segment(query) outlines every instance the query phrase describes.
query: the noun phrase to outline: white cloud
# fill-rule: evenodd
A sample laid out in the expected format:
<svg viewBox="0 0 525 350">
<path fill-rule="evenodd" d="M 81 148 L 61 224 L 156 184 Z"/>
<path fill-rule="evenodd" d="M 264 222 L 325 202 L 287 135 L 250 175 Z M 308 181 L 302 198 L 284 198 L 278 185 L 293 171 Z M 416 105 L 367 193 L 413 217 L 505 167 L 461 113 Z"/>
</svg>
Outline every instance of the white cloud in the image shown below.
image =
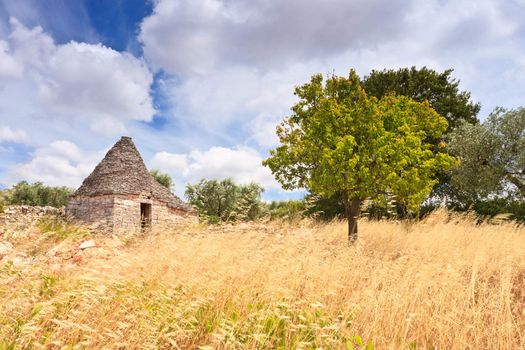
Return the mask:
<svg viewBox="0 0 525 350">
<path fill-rule="evenodd" d="M 10 52 L 9 44 L 5 40 L 0 40 L 0 78 L 9 78 L 9 77 L 13 78 L 20 77 L 23 72 L 23 66 L 20 62 L 15 59 Z"/>
<path fill-rule="evenodd" d="M 9 175 L 8 182 L 15 182 L 21 180 L 26 180 L 30 182 L 40 181 L 51 186 L 66 186 L 74 188 L 78 187 L 86 176 L 93 170 L 95 166 L 102 158 L 104 151 L 90 152 L 81 151 L 76 145 L 71 142 L 62 140 L 57 140 L 47 146 L 36 149 L 32 157 L 28 162 L 17 165 Z"/>
<path fill-rule="evenodd" d="M 27 142 L 28 140 L 28 136 L 26 132 L 22 130 L 13 130 L 8 126 L 0 126 L 0 143 L 4 142 L 23 143 Z"/>
<path fill-rule="evenodd" d="M 12 30 L 7 40 L 0 41 L 0 76 L 19 77 L 14 81 L 0 81 L 4 88 L 0 90 L 1 99 L 12 100 L 22 94 L 26 95 L 24 103 L 30 111 L 12 108 L 8 110 L 9 105 L 0 106 L 0 111 L 6 115 L 14 114 L 14 118 L 37 118 L 49 120 L 63 120 L 69 122 L 85 122 L 95 133 L 108 134 L 121 133 L 125 128 L 125 123 L 130 120 L 151 121 L 155 112 L 150 94 L 150 86 L 153 81 L 152 74 L 144 61 L 126 53 L 121 53 L 99 44 L 78 43 L 73 41 L 62 45 L 56 45 L 53 40 L 41 27 L 28 28 L 12 17 L 10 21 Z"/>
<path fill-rule="evenodd" d="M 155 4 L 153 14 L 142 21 L 140 39 L 144 45 L 145 56 L 155 68 L 163 68 L 174 74 L 208 73 L 216 67 L 223 67 L 232 64 L 238 64 L 263 68 L 279 67 L 294 61 L 321 57 L 347 50 L 350 46 L 356 48 L 369 42 L 376 43 L 396 36 L 405 11 L 410 6 L 409 2 L 397 3 L 378 0 L 331 0 L 323 2 L 312 0 L 225 1 L 215 0 L 157 0 Z"/>
<path fill-rule="evenodd" d="M 206 75 L 193 75 L 188 77 L 181 82 L 166 80 L 164 87 L 174 107 L 173 115 L 186 121 L 190 121 L 201 128 L 211 129 L 224 135 L 230 135 L 240 131 L 248 135 L 247 139 L 252 140 L 265 147 L 276 145 L 275 127 L 289 112 L 296 99 L 293 93 L 295 86 L 307 82 L 311 73 L 322 69 L 322 65 L 317 62 L 313 62 L 309 64 L 293 64 L 285 66 L 280 70 L 275 70 L 264 72 L 239 66 L 226 69 L 213 71 Z"/>
<path fill-rule="evenodd" d="M 165 152 L 160 152 L 155 155 L 150 163 L 152 167 L 168 173 L 173 177 L 176 183 L 176 190 L 182 195 L 185 183 L 194 183 L 203 178 L 208 179 L 222 179 L 232 177 L 236 182 L 244 184 L 254 182 L 261 184 L 264 188 L 271 189 L 280 189 L 281 187 L 275 180 L 269 169 L 262 165 L 263 157 L 255 150 L 248 147 L 237 147 L 233 148 L 217 147 L 212 147 L 204 151 L 196 149 L 187 153 L 177 154 Z"/>
<path fill-rule="evenodd" d="M 188 155 L 186 154 L 176 154 L 165 152 L 157 152 L 154 156 L 151 162 L 152 169 L 160 169 L 164 171 L 179 176 L 185 177 L 189 174 Z"/>
<path fill-rule="evenodd" d="M 294 86 L 306 82 L 312 74 L 334 72 L 345 76 L 352 66 L 363 76 L 371 70 L 425 65 L 439 71 L 454 67 L 454 76 L 462 81 L 460 88 L 471 91 L 474 102 L 483 102 L 482 118 L 496 105 L 515 107 L 522 101 L 525 88 L 518 80 L 523 70 L 523 51 L 516 43 L 521 41 L 519 31 L 523 26 L 524 9 L 493 0 L 467 1 L 451 1 L 431 0 L 424 3 L 405 2 L 402 7 L 382 1 L 340 2 L 336 0 L 321 4 L 313 1 L 285 2 L 275 0 L 252 2 L 248 5 L 240 1 L 199 0 L 193 1 L 157 0 L 154 13 L 143 21 L 140 34 L 146 58 L 155 69 L 163 69 L 177 76 L 173 83 L 166 85 L 176 117 L 194 122 L 199 128 L 210 128 L 225 135 L 243 131 L 249 141 L 254 141 L 264 149 L 276 145 L 275 126 L 286 115 L 295 100 L 293 93 Z"/>
</svg>

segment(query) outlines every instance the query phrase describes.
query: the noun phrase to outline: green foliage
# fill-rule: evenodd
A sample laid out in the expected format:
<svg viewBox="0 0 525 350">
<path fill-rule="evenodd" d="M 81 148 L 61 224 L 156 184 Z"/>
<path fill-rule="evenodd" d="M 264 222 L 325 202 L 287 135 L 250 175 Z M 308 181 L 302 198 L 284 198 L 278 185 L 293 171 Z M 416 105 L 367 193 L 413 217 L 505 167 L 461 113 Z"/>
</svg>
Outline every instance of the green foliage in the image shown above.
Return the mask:
<svg viewBox="0 0 525 350">
<path fill-rule="evenodd" d="M 525 222 L 525 201 L 508 200 L 507 198 L 495 198 L 497 199 L 479 200 L 475 201 L 472 205 L 472 209 L 481 217 L 487 217 L 491 218 L 501 214 L 508 214 L 510 220 L 511 219 L 520 222 Z"/>
<path fill-rule="evenodd" d="M 454 128 L 463 122 L 473 123 L 477 123 L 477 116 L 481 107 L 479 103 L 474 103 L 469 100 L 471 96 L 470 92 L 459 90 L 459 81 L 451 77 L 453 70 L 449 69 L 441 73 L 425 67 L 418 69 L 415 66 L 410 68 L 403 68 L 396 70 L 374 70 L 362 80 L 362 86 L 369 96 L 374 96 L 379 99 L 391 93 L 408 97 L 418 102 L 423 102 L 427 101 L 432 108 L 439 114 L 447 119 L 450 129 Z"/>
<path fill-rule="evenodd" d="M 13 186 L 8 195 L 5 201 L 9 204 L 31 205 L 36 206 L 46 206 L 61 207 L 66 205 L 73 190 L 67 187 L 52 187 L 43 185 L 41 182 L 36 182 L 32 184 L 25 181 L 22 181 Z"/>
<path fill-rule="evenodd" d="M 330 196 L 323 196 L 310 193 L 307 194 L 304 199 L 309 204 L 305 212 L 306 215 L 310 217 L 314 217 L 319 220 L 324 221 L 329 221 L 335 219 L 340 219 L 345 217 L 345 209 L 343 197 L 341 192 L 338 192 Z"/>
<path fill-rule="evenodd" d="M 163 173 L 156 169 L 154 169 L 150 171 L 150 173 L 155 180 L 160 184 L 165 187 L 171 190 L 173 189 L 173 181 L 170 175 L 165 173 Z"/>
<path fill-rule="evenodd" d="M 506 110 L 498 107 L 487 119 L 482 125 L 463 124 L 449 135 L 449 150 L 461 158 L 461 166 L 452 172 L 452 183 L 459 191 L 458 197 L 464 199 L 475 201 L 495 196 L 519 199 L 525 199 L 525 107 L 512 110 Z"/>
<path fill-rule="evenodd" d="M 471 102 L 469 92 L 459 90 L 459 81 L 451 77 L 453 70 L 449 69 L 442 72 L 438 72 L 425 67 L 419 69 L 413 67 L 394 70 L 374 70 L 362 79 L 361 85 L 369 96 L 373 96 L 380 99 L 390 94 L 405 96 L 419 102 L 428 102 L 430 107 L 447 119 L 449 127 L 447 132 L 464 122 L 475 124 L 478 122 L 477 118 L 480 108 L 480 104 Z M 321 197 L 316 201 L 315 210 L 321 214 L 320 219 L 331 219 L 335 217 L 344 216 L 345 210 L 343 203 L 343 192 L 327 197 Z M 450 178 L 448 174 L 438 171 L 436 177 L 440 182 L 434 186 L 432 195 L 442 197 L 451 195 Z M 385 206 L 376 202 L 373 206 L 373 216 L 384 214 Z M 440 138 L 427 138 L 426 142 L 432 143 L 439 151 Z M 402 210 L 396 210 L 396 215 L 406 215 Z M 397 208 L 402 209 L 403 205 L 398 203 Z"/>
<path fill-rule="evenodd" d="M 210 223 L 217 223 L 223 221 L 248 221 L 257 219 L 265 214 L 265 206 L 260 199 L 263 189 L 260 185 L 253 183 L 245 185 L 238 185 L 232 179 L 228 178 L 223 180 L 209 180 L 203 179 L 195 185 L 187 185 L 185 194 L 189 202 L 197 207 L 201 216 L 205 217 Z"/>
<path fill-rule="evenodd" d="M 308 204 L 305 214 L 310 217 L 314 217 L 321 221 L 330 221 L 336 219 L 340 219 L 345 217 L 345 208 L 341 192 L 336 192 L 333 196 L 327 197 L 316 195 L 310 193 L 306 195 L 305 200 Z M 403 217 L 405 208 L 402 205 L 391 199 L 391 200 L 382 202 L 370 201 L 364 201 L 362 208 L 362 214 L 369 219 L 379 220 L 387 218 L 389 219 Z"/>
<path fill-rule="evenodd" d="M 416 210 L 427 196 L 436 182 L 435 175 L 438 170 L 450 168 L 456 164 L 456 159 L 426 141 L 439 138 L 447 128 L 447 121 L 433 110 L 426 102 L 420 103 L 403 96 L 387 95 L 379 100 L 372 96 L 368 96 L 361 86 L 358 75 L 352 70 L 348 78 L 332 76 L 323 83 L 323 75 L 314 75 L 309 83 L 296 88 L 295 94 L 301 99 L 292 108 L 293 114 L 282 122 L 277 131 L 281 145 L 270 152 L 271 156 L 263 162 L 272 172 L 285 189 L 304 188 L 323 196 L 332 196 L 338 192 L 342 193 L 349 225 L 350 234 L 355 234 L 351 220 L 358 215 L 361 203 L 367 198 L 381 203 L 388 202 L 393 197 L 410 210 Z"/>
<path fill-rule="evenodd" d="M 289 200 L 285 201 L 272 201 L 268 206 L 269 214 L 271 219 L 280 219 L 284 220 L 295 221 L 299 220 L 304 217 L 304 213 L 306 209 L 305 202 L 300 200 Z"/>
</svg>

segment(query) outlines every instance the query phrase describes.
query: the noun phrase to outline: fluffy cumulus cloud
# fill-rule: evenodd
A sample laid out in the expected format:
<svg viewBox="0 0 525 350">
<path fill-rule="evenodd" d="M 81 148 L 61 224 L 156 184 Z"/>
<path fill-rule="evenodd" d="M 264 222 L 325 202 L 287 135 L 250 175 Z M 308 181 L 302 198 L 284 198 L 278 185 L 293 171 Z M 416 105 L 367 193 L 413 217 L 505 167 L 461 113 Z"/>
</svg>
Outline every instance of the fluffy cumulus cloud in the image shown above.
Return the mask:
<svg viewBox="0 0 525 350">
<path fill-rule="evenodd" d="M 224 148 L 226 147 L 213 147 L 204 151 L 196 149 L 187 153 L 177 154 L 166 152 L 160 152 L 154 155 L 150 163 L 151 168 L 155 168 L 168 173 L 175 179 L 177 191 L 180 193 L 185 189 L 179 186 L 188 183 L 194 183 L 203 178 L 210 179 L 222 179 L 230 177 L 240 183 L 246 183 L 255 182 L 260 184 L 267 189 L 279 189 L 280 187 L 274 179 L 269 169 L 262 166 L 262 158 L 258 152 L 252 148 L 246 147 Z"/>
<path fill-rule="evenodd" d="M 151 121 L 155 112 L 150 93 L 150 86 L 153 80 L 151 72 L 143 60 L 126 53 L 118 52 L 99 44 L 78 43 L 73 41 L 62 45 L 55 44 L 53 40 L 41 27 L 27 28 L 15 18 L 10 18 L 11 31 L 8 37 L 0 41 L 0 83 L 3 87 L 0 91 L 0 100 L 16 100 L 23 94 L 25 107 L 21 108 L 17 104 L 3 103 L 0 111 L 7 115 L 11 114 L 13 119 L 18 117 L 54 120 L 60 120 L 70 123 L 78 122 L 87 124 L 93 132 L 106 133 L 117 133 L 124 130 L 126 120 Z"/>
<path fill-rule="evenodd" d="M 28 141 L 28 137 L 27 133 L 23 130 L 14 130 L 12 129 L 8 126 L 0 126 L 0 144 L 4 142 L 17 143 L 24 143 Z"/>
<path fill-rule="evenodd" d="M 174 105 L 174 114 L 176 118 L 186 118 L 203 128 L 211 128 L 226 134 L 231 133 L 232 128 L 241 128 L 248 138 L 263 146 L 272 146 L 276 144 L 275 127 L 279 120 L 290 112 L 290 108 L 296 99 L 293 94 L 294 86 L 308 79 L 308 67 L 303 64 L 296 64 L 284 71 L 274 71 L 262 72 L 244 67 L 234 67 L 227 69 L 214 71 L 205 76 L 197 75 L 187 79 L 182 83 L 167 83 L 168 92 L 170 99 Z"/>
<path fill-rule="evenodd" d="M 158 0 L 153 15 L 143 21 L 140 38 L 144 44 L 145 55 L 155 67 L 160 67 L 176 74 L 184 74 L 193 72 L 202 73 L 218 66 L 233 64 L 241 64 L 263 68 L 279 67 L 288 62 L 329 55 L 346 50 L 350 47 L 361 47 L 370 42 L 379 42 L 396 36 L 404 13 L 409 6 L 409 2 L 397 3 L 379 0 L 359 0 L 355 1 L 333 0 L 320 2 L 313 0 L 297 0 L 285 1 L 275 0 L 263 1 L 177 0 Z"/>
<path fill-rule="evenodd" d="M 307 81 L 313 72 L 345 74 L 351 66 L 363 75 L 375 69 L 425 65 L 438 70 L 454 68 L 456 77 L 462 79 L 462 87 L 473 92 L 473 97 L 483 102 L 485 115 L 496 105 L 516 106 L 525 92 L 522 84 L 516 81 L 523 73 L 523 46 L 525 9 L 516 1 L 502 2 L 494 0 L 467 1 L 449 1 L 433 0 L 422 2 L 407 1 L 402 4 L 385 1 L 281 1 L 197 0 L 193 1 L 171 0 L 157 0 L 153 14 L 143 21 L 140 34 L 146 58 L 154 69 L 162 69 L 180 78 L 170 89 L 177 115 L 202 121 L 230 126 L 231 122 L 245 124 L 251 132 L 251 137 L 264 147 L 274 144 L 268 140 L 269 123 L 274 124 L 288 112 L 294 85 Z M 494 94 L 494 88 L 501 90 L 502 94 Z"/>
<path fill-rule="evenodd" d="M 78 187 L 82 181 L 94 168 L 97 163 L 102 159 L 104 152 L 102 151 L 88 152 L 80 150 L 75 144 L 69 141 L 58 140 L 53 142 L 48 146 L 37 148 L 29 161 L 24 163 L 19 164 L 12 170 L 8 176 L 11 179 L 24 179 L 31 182 L 36 181 L 40 181 L 52 186 L 68 186 L 74 188 Z"/>
</svg>

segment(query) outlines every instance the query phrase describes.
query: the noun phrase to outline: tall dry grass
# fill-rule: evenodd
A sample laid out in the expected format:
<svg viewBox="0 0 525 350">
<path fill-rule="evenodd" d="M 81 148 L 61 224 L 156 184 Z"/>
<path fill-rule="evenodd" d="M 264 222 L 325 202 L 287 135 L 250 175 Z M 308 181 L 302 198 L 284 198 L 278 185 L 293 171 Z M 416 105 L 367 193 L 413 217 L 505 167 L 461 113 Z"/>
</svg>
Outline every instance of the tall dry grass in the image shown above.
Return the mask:
<svg viewBox="0 0 525 350">
<path fill-rule="evenodd" d="M 525 347 L 525 230 L 510 223 L 475 226 L 471 220 L 458 218 L 449 221 L 443 212 L 415 225 L 390 222 L 361 222 L 359 242 L 348 247 L 344 223 L 295 226 L 276 224 L 214 228 L 189 228 L 182 232 L 137 239 L 116 256 L 90 259 L 78 267 L 58 267 L 47 261 L 23 269 L 5 263 L 1 270 L 0 293 L 0 348 L 108 348 L 131 349 L 156 348 L 236 348 L 259 349 L 265 348 L 388 349 L 519 349 Z"/>
</svg>

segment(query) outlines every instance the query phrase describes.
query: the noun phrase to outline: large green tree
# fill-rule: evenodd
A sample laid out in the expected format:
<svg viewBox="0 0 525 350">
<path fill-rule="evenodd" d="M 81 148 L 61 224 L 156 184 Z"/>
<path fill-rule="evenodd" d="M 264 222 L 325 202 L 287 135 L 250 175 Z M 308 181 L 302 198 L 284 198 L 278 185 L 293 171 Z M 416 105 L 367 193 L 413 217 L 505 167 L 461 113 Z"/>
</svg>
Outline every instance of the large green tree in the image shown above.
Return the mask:
<svg viewBox="0 0 525 350">
<path fill-rule="evenodd" d="M 474 125 L 463 124 L 451 133 L 449 137 L 449 149 L 461 158 L 461 165 L 452 172 L 452 184 L 458 188 L 467 199 L 474 200 L 484 199 L 492 195 L 512 197 L 519 199 L 525 199 L 525 107 L 512 110 L 507 110 L 499 108 L 492 112 L 483 124 Z"/>
<path fill-rule="evenodd" d="M 325 196 L 330 196 L 338 192 L 342 194 L 348 225 L 349 240 L 354 241 L 357 237 L 357 222 L 362 202 L 366 199 L 385 201 L 393 196 L 410 209 L 416 209 L 429 193 L 436 182 L 434 176 L 437 170 L 452 167 L 457 159 L 432 147 L 426 140 L 430 138 L 438 138 L 447 128 L 447 121 L 425 103 L 420 103 L 403 96 L 387 95 L 380 99 L 368 95 L 361 86 L 359 77 L 352 69 L 348 78 L 333 75 L 324 82 L 322 75 L 314 75 L 309 83 L 296 88 L 295 92 L 300 101 L 292 107 L 292 115 L 284 119 L 276 131 L 281 145 L 270 152 L 271 156 L 263 162 L 272 172 L 285 189 L 304 188 Z"/>
<path fill-rule="evenodd" d="M 389 94 L 405 96 L 419 102 L 428 102 L 430 107 L 447 119 L 449 125 L 445 133 L 446 134 L 462 123 L 478 124 L 477 116 L 481 108 L 480 104 L 472 101 L 470 92 L 461 90 L 459 86 L 460 81 L 454 78 L 452 68 L 441 72 L 424 67 L 420 68 L 411 67 L 409 68 L 374 70 L 361 80 L 361 85 L 369 96 L 374 96 L 379 99 Z M 318 199 L 315 203 L 317 210 L 323 212 L 325 217 L 329 219 L 344 213 L 343 197 L 341 193 L 337 193 L 329 197 L 314 195 Z M 444 172 L 437 172 L 438 183 L 433 187 L 431 195 L 441 197 L 450 196 L 457 190 L 450 186 L 450 176 Z M 441 138 L 426 139 L 438 149 Z M 398 215 L 403 215 L 403 205 L 398 203 Z"/>
</svg>

